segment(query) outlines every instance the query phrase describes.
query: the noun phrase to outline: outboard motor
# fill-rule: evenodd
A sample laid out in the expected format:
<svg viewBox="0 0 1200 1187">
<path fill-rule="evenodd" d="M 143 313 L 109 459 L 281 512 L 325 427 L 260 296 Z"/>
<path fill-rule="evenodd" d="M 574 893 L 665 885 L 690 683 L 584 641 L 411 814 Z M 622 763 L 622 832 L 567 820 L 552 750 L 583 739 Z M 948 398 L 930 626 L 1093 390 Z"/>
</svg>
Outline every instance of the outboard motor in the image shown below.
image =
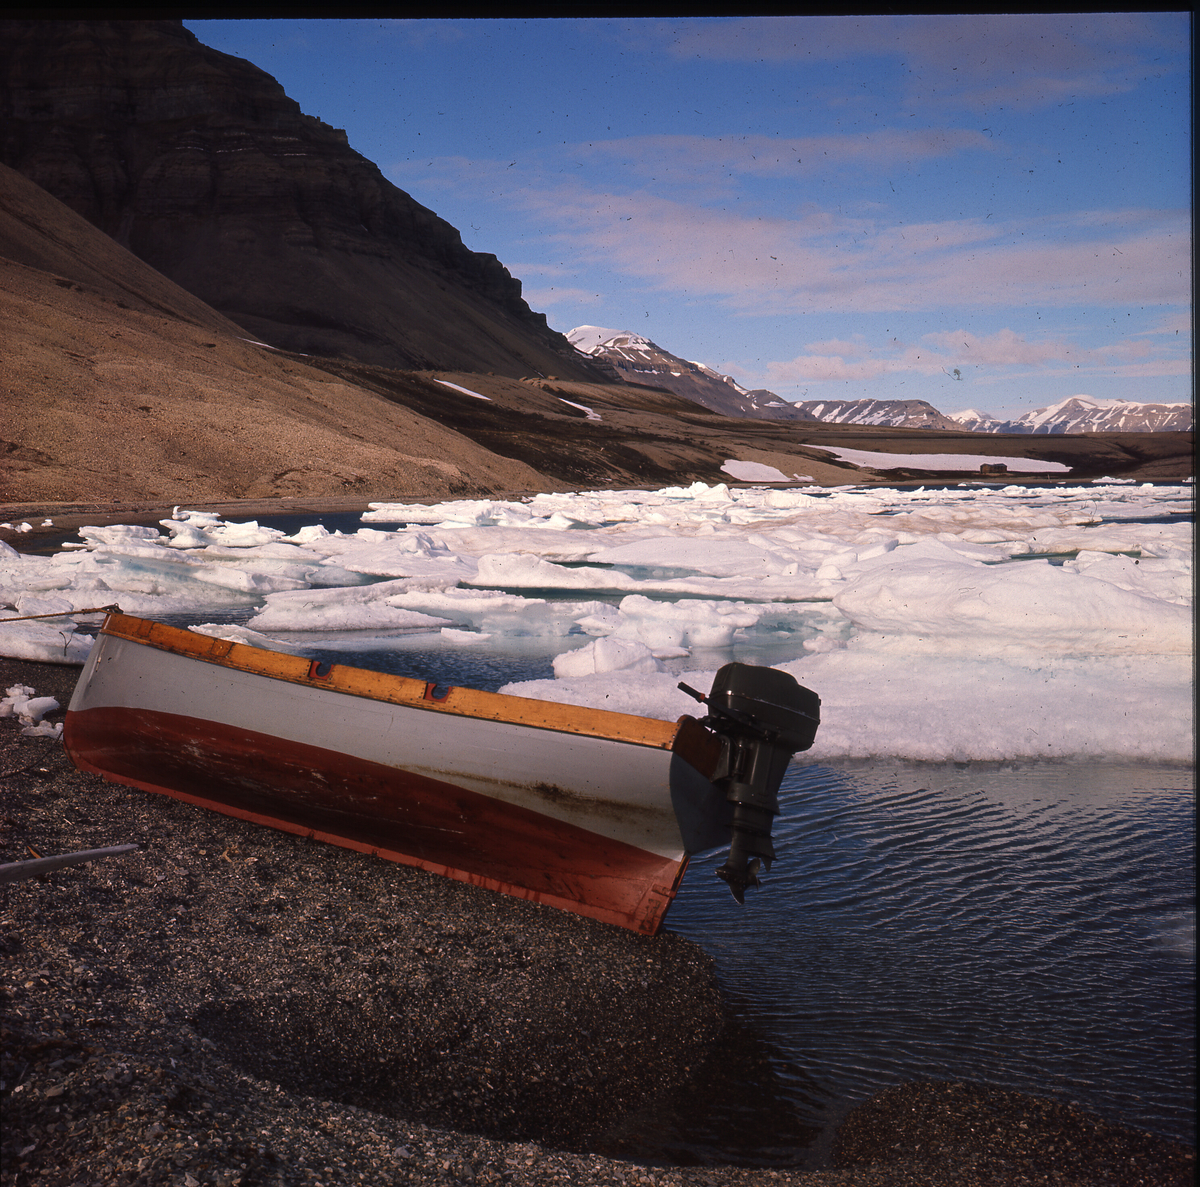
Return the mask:
<svg viewBox="0 0 1200 1187">
<path fill-rule="evenodd" d="M 771 668 L 732 662 L 719 669 L 707 697 L 681 682 L 679 687 L 709 708 L 703 723 L 722 739 L 722 755 L 711 780 L 733 805 L 731 848 L 725 864 L 715 872 L 728 884 L 736 900 L 743 905 L 746 887 L 759 885 L 758 870 L 764 861 L 768 870 L 775 857 L 771 836 L 773 817 L 779 813 L 778 790 L 792 754 L 811 748 L 819 723 L 820 698 L 787 673 Z"/>
</svg>

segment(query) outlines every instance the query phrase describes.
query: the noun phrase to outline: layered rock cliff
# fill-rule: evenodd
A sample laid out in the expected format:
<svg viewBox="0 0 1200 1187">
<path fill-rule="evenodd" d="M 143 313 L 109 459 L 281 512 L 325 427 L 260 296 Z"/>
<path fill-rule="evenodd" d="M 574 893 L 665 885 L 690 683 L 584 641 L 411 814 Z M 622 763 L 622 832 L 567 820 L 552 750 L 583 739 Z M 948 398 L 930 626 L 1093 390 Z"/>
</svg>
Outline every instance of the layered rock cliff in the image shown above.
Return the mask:
<svg viewBox="0 0 1200 1187">
<path fill-rule="evenodd" d="M 204 46 L 177 21 L 0 21 L 0 160 L 29 177 L 146 262 L 260 339 L 276 347 L 406 369 L 441 368 L 596 379 L 600 376 L 521 298 L 521 286 L 494 256 L 469 251 L 454 228 L 386 180 L 377 167 L 349 147 L 345 133 L 303 113 L 271 76 L 249 63 Z"/>
</svg>

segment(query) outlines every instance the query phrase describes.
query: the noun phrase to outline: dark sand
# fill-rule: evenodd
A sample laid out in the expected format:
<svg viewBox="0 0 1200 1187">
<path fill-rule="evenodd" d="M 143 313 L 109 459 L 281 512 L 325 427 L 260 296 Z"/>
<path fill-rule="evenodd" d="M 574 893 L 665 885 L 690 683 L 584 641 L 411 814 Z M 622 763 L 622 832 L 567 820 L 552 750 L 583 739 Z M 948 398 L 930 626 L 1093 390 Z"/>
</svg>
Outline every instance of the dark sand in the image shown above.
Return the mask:
<svg viewBox="0 0 1200 1187">
<path fill-rule="evenodd" d="M 754 1060 L 753 1040 L 724 1018 L 710 960 L 697 946 L 667 933 L 651 939 L 347 851 L 268 830 L 76 772 L 55 740 L 22 737 L 15 719 L 0 719 L 0 862 L 135 841 L 141 851 L 0 888 L 5 971 L 3 985 L 3 1184 L 314 1184 L 385 1183 L 788 1184 L 1191 1184 L 1195 1151 L 1053 1102 L 965 1084 L 902 1084 L 849 1111 L 834 1139 L 817 1140 L 802 1167 L 651 1166 L 688 1110 L 700 1109 L 725 1063 Z M 67 703 L 77 669 L 0 659 L 0 690 L 19 682 Z"/>
</svg>

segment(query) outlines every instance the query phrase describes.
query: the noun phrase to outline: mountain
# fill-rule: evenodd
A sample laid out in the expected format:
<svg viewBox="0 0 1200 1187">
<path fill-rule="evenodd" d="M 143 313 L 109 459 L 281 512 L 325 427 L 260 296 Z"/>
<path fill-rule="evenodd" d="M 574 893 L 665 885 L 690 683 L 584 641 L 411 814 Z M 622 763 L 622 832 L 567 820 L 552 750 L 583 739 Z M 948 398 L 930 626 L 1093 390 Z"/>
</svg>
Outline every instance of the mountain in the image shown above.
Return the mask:
<svg viewBox="0 0 1200 1187">
<path fill-rule="evenodd" d="M 807 414 L 811 419 L 827 423 L 875 425 L 899 428 L 958 429 L 965 427 L 944 415 L 924 400 L 893 400 L 860 399 L 846 400 L 801 401 L 794 406 Z"/>
<path fill-rule="evenodd" d="M 570 330 L 565 337 L 580 352 L 606 368 L 612 378 L 631 383 L 663 388 L 714 411 L 737 417 L 802 420 L 812 419 L 770 391 L 745 389 L 729 376 L 723 375 L 700 363 L 687 361 L 670 353 L 650 340 L 630 332 L 586 325 Z"/>
<path fill-rule="evenodd" d="M 749 390 L 701 363 L 685 361 L 645 337 L 630 332 L 586 325 L 568 331 L 567 340 L 580 352 L 608 370 L 610 378 L 663 388 L 712 410 L 736 417 L 896 428 L 1018 434 L 1192 431 L 1193 419 L 1192 404 L 1154 404 L 1076 396 L 1048 408 L 1038 409 L 1013 421 L 1003 421 L 974 409 L 945 415 L 923 399 L 901 400 L 878 399 L 788 401 L 766 389 Z"/>
<path fill-rule="evenodd" d="M 553 482 L 541 470 L 483 447 L 450 425 L 297 358 L 248 341 L 244 330 L 147 265 L 25 177 L 0 164 L 0 322 L 4 327 L 0 366 L 0 503 L 54 505 L 84 501 L 91 505 L 150 500 L 154 504 L 239 499 L 318 498 L 390 499 L 400 492 L 446 497 L 541 487 Z M 435 410 L 437 384 L 412 380 Z"/>
<path fill-rule="evenodd" d="M 1109 432 L 1189 432 L 1194 428 L 1194 409 L 1191 403 L 1154 403 L 1095 398 L 1085 395 L 1076 395 L 1049 407 L 1036 409 L 1010 421 L 1003 421 L 972 408 L 949 415 L 950 420 L 971 431 L 999 433 L 1058 434 Z"/>
<path fill-rule="evenodd" d="M 275 347 L 399 368 L 449 367 L 513 375 L 556 375 L 585 380 L 600 377 L 521 297 L 521 286 L 494 256 L 469 251 L 454 228 L 388 181 L 376 166 L 349 147 L 345 132 L 304 114 L 271 76 L 249 63 L 206 47 L 178 21 L 0 20 L 0 161 L 27 176 L 147 263 L 260 340 Z"/>
</svg>

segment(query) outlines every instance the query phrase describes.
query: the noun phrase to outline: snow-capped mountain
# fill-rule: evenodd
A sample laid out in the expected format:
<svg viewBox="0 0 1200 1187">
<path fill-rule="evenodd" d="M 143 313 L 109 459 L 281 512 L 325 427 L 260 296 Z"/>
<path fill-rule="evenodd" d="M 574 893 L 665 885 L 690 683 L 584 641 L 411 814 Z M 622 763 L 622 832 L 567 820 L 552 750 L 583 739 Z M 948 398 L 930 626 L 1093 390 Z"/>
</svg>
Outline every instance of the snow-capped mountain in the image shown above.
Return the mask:
<svg viewBox="0 0 1200 1187">
<path fill-rule="evenodd" d="M 891 400 L 860 399 L 856 400 L 820 400 L 800 402 L 793 406 L 806 413 L 807 418 L 829 423 L 874 425 L 898 428 L 915 428 L 959 430 L 963 427 L 923 400 Z"/>
<path fill-rule="evenodd" d="M 1014 420 L 1003 421 L 973 408 L 949 414 L 949 418 L 957 427 L 979 432 L 1006 433 L 1064 434 L 1095 432 L 1152 432 L 1191 431 L 1194 426 L 1194 409 L 1191 403 L 1151 403 L 1113 399 L 1099 399 L 1086 395 L 1076 395 L 1051 406 L 1033 410 Z"/>
<path fill-rule="evenodd" d="M 794 405 L 766 389 L 746 390 L 729 376 L 721 374 L 701 363 L 688 361 L 672 354 L 645 337 L 627 331 L 584 325 L 569 331 L 566 336 L 576 349 L 596 362 L 608 365 L 621 381 L 663 388 L 712 410 L 728 415 L 764 419 L 812 420 Z"/>
<path fill-rule="evenodd" d="M 576 349 L 621 381 L 664 388 L 714 411 L 739 417 L 942 430 L 964 430 L 987 433 L 1054 433 L 1190 431 L 1193 427 L 1192 404 L 1146 403 L 1077 395 L 1046 408 L 1037 409 L 1014 420 L 1003 420 L 974 408 L 945 415 L 923 399 L 897 400 L 878 399 L 788 401 L 766 389 L 747 390 L 731 378 L 700 363 L 683 360 L 639 334 L 584 324 L 565 335 Z"/>
<path fill-rule="evenodd" d="M 970 408 L 947 414 L 948 418 L 960 428 L 978 432 L 997 432 L 1002 431 L 1001 426 L 1007 423 L 1002 421 L 988 413 L 974 408 Z"/>
</svg>

